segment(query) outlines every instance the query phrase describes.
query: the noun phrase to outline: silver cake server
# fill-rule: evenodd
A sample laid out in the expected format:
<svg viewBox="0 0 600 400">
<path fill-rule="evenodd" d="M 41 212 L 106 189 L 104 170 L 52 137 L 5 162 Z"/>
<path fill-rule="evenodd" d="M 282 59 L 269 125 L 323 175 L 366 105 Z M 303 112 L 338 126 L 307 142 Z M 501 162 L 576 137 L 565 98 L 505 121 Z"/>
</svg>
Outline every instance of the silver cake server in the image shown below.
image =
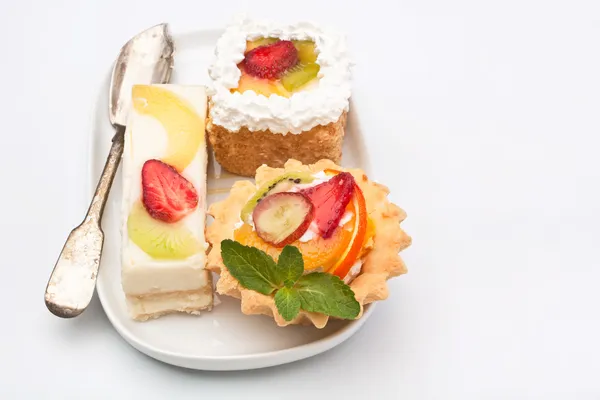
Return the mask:
<svg viewBox="0 0 600 400">
<path fill-rule="evenodd" d="M 54 315 L 65 318 L 76 317 L 87 308 L 93 295 L 103 247 L 104 236 L 101 226 L 101 219 L 108 195 L 123 152 L 125 129 L 131 105 L 131 93 L 133 84 L 169 83 L 173 64 L 174 45 L 166 24 L 160 24 L 146 30 L 133 37 L 121 50 L 113 68 L 109 98 L 109 111 L 110 121 L 116 130 L 107 160 L 86 216 L 82 223 L 70 233 L 57 261 L 46 288 L 45 297 L 46 306 Z"/>
</svg>

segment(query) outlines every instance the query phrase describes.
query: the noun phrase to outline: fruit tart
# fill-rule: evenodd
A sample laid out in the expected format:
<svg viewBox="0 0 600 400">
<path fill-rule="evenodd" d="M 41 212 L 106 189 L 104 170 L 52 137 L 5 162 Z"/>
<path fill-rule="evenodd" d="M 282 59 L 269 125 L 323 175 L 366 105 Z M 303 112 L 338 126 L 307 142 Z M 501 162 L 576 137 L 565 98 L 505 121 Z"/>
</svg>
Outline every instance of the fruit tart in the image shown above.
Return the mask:
<svg viewBox="0 0 600 400">
<path fill-rule="evenodd" d="M 312 324 L 318 328 L 324 327 L 330 318 L 355 319 L 362 315 L 364 305 L 388 297 L 387 279 L 406 273 L 406 267 L 398 253 L 411 244 L 411 238 L 401 229 L 400 224 L 406 216 L 405 212 L 387 200 L 388 188 L 369 180 L 361 169 L 344 169 L 329 160 L 322 160 L 307 166 L 296 160 L 288 160 L 283 168 L 259 167 L 256 173 L 256 185 L 248 181 L 236 181 L 227 199 L 211 205 L 208 212 L 215 219 L 207 229 L 207 240 L 213 246 L 208 256 L 207 268 L 220 274 L 216 292 L 241 299 L 241 309 L 244 314 L 261 314 L 272 316 L 280 327 L 292 324 Z"/>
<path fill-rule="evenodd" d="M 351 92 L 351 66 L 344 37 L 338 33 L 323 29 L 308 23 L 284 25 L 266 21 L 255 21 L 243 17 L 227 28 L 217 43 L 214 61 L 209 69 L 212 85 L 207 132 L 217 160 L 228 171 L 245 176 L 253 176 L 257 168 L 264 164 L 273 167 L 282 167 L 288 159 L 296 159 L 308 165 L 325 158 L 339 163 L 342 155 L 342 143 Z"/>
<path fill-rule="evenodd" d="M 130 314 L 133 319 L 142 321 L 169 313 L 182 312 L 194 314 L 211 309 L 213 303 L 212 276 L 205 268 L 207 243 L 204 238 L 207 154 L 205 136 L 205 124 L 207 101 L 206 88 L 199 86 L 160 85 L 135 85 L 132 91 L 132 108 L 125 135 L 125 146 L 123 158 L 122 239 L 122 285 Z"/>
</svg>

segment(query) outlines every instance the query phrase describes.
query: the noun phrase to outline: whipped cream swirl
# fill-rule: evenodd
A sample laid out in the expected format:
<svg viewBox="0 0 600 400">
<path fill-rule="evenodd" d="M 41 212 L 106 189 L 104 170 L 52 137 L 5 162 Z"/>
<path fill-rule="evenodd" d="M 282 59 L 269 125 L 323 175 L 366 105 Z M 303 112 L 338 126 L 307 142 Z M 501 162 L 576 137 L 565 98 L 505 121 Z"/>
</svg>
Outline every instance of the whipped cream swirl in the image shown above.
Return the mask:
<svg viewBox="0 0 600 400">
<path fill-rule="evenodd" d="M 278 24 L 273 22 L 250 19 L 241 15 L 226 30 L 217 42 L 214 61 L 208 71 L 212 81 L 210 115 L 213 123 L 235 133 L 244 126 L 251 131 L 268 130 L 274 133 L 285 134 L 298 134 L 318 126 L 336 122 L 344 111 L 348 111 L 351 92 L 351 62 L 348 54 L 345 37 L 339 33 L 317 27 L 310 23 L 299 23 L 290 25 Z M 285 40 L 314 40 L 318 55 L 317 62 L 320 67 L 318 84 L 293 94 L 290 98 L 274 95 L 268 96 L 258 95 L 253 91 L 231 93 L 230 89 L 237 88 L 241 73 L 237 65 L 243 60 L 247 40 L 253 40 L 262 37 L 275 37 Z"/>
</svg>

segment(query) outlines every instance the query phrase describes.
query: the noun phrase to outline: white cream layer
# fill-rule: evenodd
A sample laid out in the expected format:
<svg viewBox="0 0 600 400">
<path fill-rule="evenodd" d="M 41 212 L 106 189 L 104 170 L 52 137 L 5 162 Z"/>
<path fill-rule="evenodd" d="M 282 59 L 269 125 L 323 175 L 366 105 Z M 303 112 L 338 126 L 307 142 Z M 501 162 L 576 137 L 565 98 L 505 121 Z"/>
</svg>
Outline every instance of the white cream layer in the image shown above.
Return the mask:
<svg viewBox="0 0 600 400">
<path fill-rule="evenodd" d="M 227 29 L 217 42 L 214 61 L 209 70 L 212 83 L 210 115 L 213 123 L 235 133 L 244 126 L 251 131 L 268 130 L 275 133 L 285 134 L 289 133 L 298 134 L 318 126 L 336 122 L 344 111 L 348 111 L 351 92 L 351 64 L 344 35 L 337 32 L 320 28 L 310 23 L 300 23 L 288 25 L 259 20 L 253 20 L 240 15 Z M 231 93 L 230 89 L 237 88 L 241 73 L 237 64 L 243 60 L 247 40 L 253 40 L 261 37 L 277 37 L 281 39 L 314 40 L 318 54 L 317 62 L 320 66 L 318 85 L 297 93 L 288 98 L 275 95 L 268 97 L 258 95 L 253 91 Z"/>
<path fill-rule="evenodd" d="M 129 239 L 127 231 L 127 219 L 133 205 L 141 199 L 141 170 L 144 162 L 150 159 L 159 159 L 164 156 L 167 148 L 167 134 L 160 122 L 151 116 L 139 114 L 132 108 L 125 135 L 125 147 L 123 157 L 122 237 L 122 284 L 125 294 L 136 295 L 200 289 L 209 284 L 208 273 L 204 268 L 206 261 L 205 250 L 184 260 L 155 260 Z M 195 158 L 181 174 L 196 187 L 199 198 L 197 209 L 182 220 L 189 230 L 207 247 L 204 234 L 205 221 L 207 152 L 205 142 L 202 143 Z M 202 119 L 206 119 L 206 108 L 207 100 L 205 88 L 201 86 L 158 85 L 173 92 L 188 102 Z"/>
</svg>

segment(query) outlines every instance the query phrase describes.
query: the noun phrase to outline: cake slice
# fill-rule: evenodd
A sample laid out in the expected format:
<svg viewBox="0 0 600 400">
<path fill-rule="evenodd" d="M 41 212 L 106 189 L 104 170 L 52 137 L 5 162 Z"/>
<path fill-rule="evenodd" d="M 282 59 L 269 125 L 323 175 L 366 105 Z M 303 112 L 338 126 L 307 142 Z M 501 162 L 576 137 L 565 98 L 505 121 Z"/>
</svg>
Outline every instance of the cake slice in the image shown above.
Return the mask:
<svg viewBox="0 0 600 400">
<path fill-rule="evenodd" d="M 195 313 L 213 308 L 212 275 L 205 269 L 207 244 L 204 237 L 207 157 L 205 130 L 207 96 L 204 86 L 153 85 L 135 85 L 132 91 L 132 109 L 127 126 L 123 159 L 122 238 L 122 284 L 131 318 L 142 321 L 175 312 Z"/>
</svg>

